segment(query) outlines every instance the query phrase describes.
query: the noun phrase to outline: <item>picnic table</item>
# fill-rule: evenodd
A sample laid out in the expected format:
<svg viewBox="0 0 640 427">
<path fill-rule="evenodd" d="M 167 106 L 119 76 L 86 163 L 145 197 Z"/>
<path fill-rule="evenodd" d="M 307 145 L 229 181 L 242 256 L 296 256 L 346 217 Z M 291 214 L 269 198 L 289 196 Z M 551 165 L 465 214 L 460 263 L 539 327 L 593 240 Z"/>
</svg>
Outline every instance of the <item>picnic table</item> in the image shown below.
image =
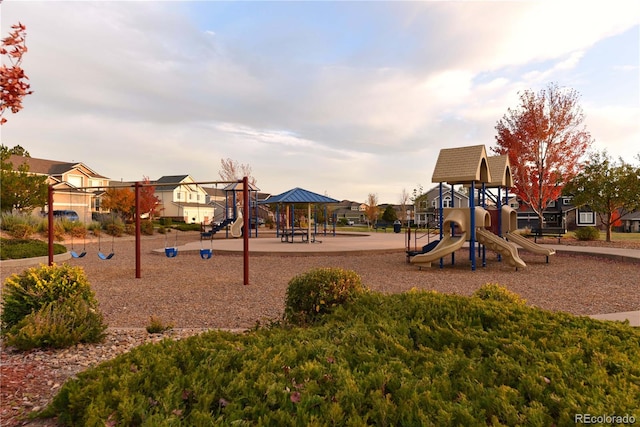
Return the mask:
<svg viewBox="0 0 640 427">
<path fill-rule="evenodd" d="M 308 242 L 309 234 L 308 229 L 304 228 L 288 228 L 281 231 L 281 242 L 295 243 L 296 237 L 300 238 L 299 242 Z M 316 242 L 315 233 L 311 232 L 311 242 Z"/>
</svg>

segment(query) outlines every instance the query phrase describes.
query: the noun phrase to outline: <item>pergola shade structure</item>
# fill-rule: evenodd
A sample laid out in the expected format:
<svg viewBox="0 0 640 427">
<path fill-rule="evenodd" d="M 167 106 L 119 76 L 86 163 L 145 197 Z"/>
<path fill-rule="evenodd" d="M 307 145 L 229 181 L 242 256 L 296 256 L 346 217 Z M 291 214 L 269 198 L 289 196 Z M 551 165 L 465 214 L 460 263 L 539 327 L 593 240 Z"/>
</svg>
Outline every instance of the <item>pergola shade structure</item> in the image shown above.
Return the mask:
<svg viewBox="0 0 640 427">
<path fill-rule="evenodd" d="M 315 204 L 338 203 L 339 201 L 335 199 L 297 187 L 275 196 L 270 197 L 261 203 L 268 204 L 293 204 L 306 203 L 308 206 L 308 218 L 311 219 L 311 205 Z M 311 222 L 309 219 L 307 230 L 307 242 L 311 242 Z"/>
</svg>

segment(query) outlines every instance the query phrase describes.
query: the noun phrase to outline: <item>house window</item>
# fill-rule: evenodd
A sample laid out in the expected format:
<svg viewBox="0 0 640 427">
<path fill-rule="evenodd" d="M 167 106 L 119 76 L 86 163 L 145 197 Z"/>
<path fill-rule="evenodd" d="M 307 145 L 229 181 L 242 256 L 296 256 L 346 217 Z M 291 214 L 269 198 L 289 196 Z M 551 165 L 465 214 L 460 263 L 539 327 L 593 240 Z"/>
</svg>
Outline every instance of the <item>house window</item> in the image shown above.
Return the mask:
<svg viewBox="0 0 640 427">
<path fill-rule="evenodd" d="M 82 187 L 83 185 L 83 180 L 82 176 L 73 175 L 69 175 L 67 178 L 67 181 L 71 184 L 76 187 Z"/>
<path fill-rule="evenodd" d="M 579 214 L 579 224 L 582 225 L 593 225 L 595 224 L 594 213 L 592 212 L 586 212 L 580 211 Z"/>
<path fill-rule="evenodd" d="M 549 203 L 548 201 L 547 207 L 556 207 L 556 202 L 554 201 L 550 201 Z"/>
<path fill-rule="evenodd" d="M 567 197 L 566 197 L 562 199 L 563 203 L 563 205 L 569 205 L 571 202 L 571 198 Z"/>
<path fill-rule="evenodd" d="M 443 207 L 448 208 L 452 207 L 452 201 L 450 196 L 445 196 L 443 199 Z"/>
</svg>

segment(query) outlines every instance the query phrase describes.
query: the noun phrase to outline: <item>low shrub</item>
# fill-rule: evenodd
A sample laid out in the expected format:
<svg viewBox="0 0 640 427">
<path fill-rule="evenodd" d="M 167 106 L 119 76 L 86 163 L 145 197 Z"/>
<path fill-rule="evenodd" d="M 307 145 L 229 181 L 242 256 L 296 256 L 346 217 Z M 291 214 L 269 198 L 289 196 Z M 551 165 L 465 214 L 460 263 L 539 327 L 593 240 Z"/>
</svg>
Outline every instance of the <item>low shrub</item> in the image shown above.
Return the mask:
<svg viewBox="0 0 640 427">
<path fill-rule="evenodd" d="M 100 236 L 102 230 L 102 226 L 100 222 L 94 221 L 92 221 L 87 227 L 88 230 L 91 231 L 94 236 Z"/>
<path fill-rule="evenodd" d="M 355 272 L 336 268 L 318 268 L 292 278 L 288 284 L 286 293 L 284 317 L 286 321 L 296 324 L 314 323 L 321 316 L 330 312 L 338 305 L 352 301 L 359 295 L 365 292 L 361 279 Z"/>
<path fill-rule="evenodd" d="M 126 223 L 124 226 L 124 233 L 128 234 L 129 235 L 135 235 L 135 224 L 133 223 Z"/>
<path fill-rule="evenodd" d="M 87 229 L 85 225 L 81 222 L 75 221 L 76 222 L 71 222 L 70 226 L 67 232 L 72 238 L 85 238 L 87 233 Z"/>
<path fill-rule="evenodd" d="M 15 347 L 20 350 L 30 350 L 36 348 L 65 348 L 80 343 L 93 343 L 102 341 L 107 326 L 104 322 L 102 313 L 96 310 L 93 306 L 79 295 L 75 295 L 61 301 L 53 301 L 47 303 L 36 311 L 31 312 L 6 333 L 5 337 L 7 344 Z"/>
<path fill-rule="evenodd" d="M 597 228 L 592 226 L 586 227 L 580 227 L 575 230 L 574 234 L 578 240 L 585 241 L 591 241 L 600 239 L 600 233 Z"/>
<path fill-rule="evenodd" d="M 175 230 L 176 229 L 180 231 L 200 231 L 201 227 L 200 224 L 194 224 L 180 223 L 175 226 Z"/>
<path fill-rule="evenodd" d="M 2 298 L 2 311 L 0 318 L 4 332 L 15 326 L 28 315 L 51 302 L 60 302 L 78 295 L 93 307 L 98 305 L 83 269 L 79 267 L 72 267 L 66 264 L 58 266 L 54 264 L 53 266 L 42 265 L 38 267 L 29 268 L 19 275 L 15 274 L 6 279 L 3 287 Z"/>
<path fill-rule="evenodd" d="M 27 223 L 14 224 L 9 233 L 11 236 L 17 239 L 28 239 L 35 233 L 36 229 L 35 227 Z"/>
<path fill-rule="evenodd" d="M 19 239 L 29 239 L 38 229 L 39 221 L 40 219 L 30 214 L 10 213 L 5 212 L 0 215 L 0 229 L 8 232 L 13 237 Z"/>
<path fill-rule="evenodd" d="M 633 414 L 637 419 L 640 388 L 640 331 L 627 325 L 544 311 L 525 305 L 419 291 L 388 295 L 370 292 L 358 297 L 353 303 L 340 305 L 313 327 L 300 328 L 289 325 L 260 329 L 244 334 L 213 331 L 179 341 L 165 340 L 139 347 L 67 381 L 43 415 L 56 416 L 62 425 L 244 425 L 270 426 L 319 425 L 473 426 L 575 425 L 574 414 Z"/>
<path fill-rule="evenodd" d="M 166 227 L 170 227 L 172 224 L 172 218 L 168 217 L 164 217 L 159 219 L 159 224 L 162 226 Z"/>
<path fill-rule="evenodd" d="M 105 225 L 105 230 L 106 234 L 116 237 L 121 237 L 125 230 L 125 226 L 124 223 L 120 222 L 113 222 Z"/>
<path fill-rule="evenodd" d="M 154 316 L 150 316 L 149 323 L 146 327 L 146 331 L 151 334 L 163 333 L 164 332 L 173 329 L 173 324 L 169 323 L 164 323 L 161 318 Z"/>
<path fill-rule="evenodd" d="M 488 300 L 500 302 L 505 302 L 517 304 L 525 304 L 526 300 L 522 298 L 517 294 L 498 284 L 492 284 L 488 283 L 488 284 L 483 285 L 473 293 L 473 296 L 484 300 Z"/>
<path fill-rule="evenodd" d="M 8 239 L 0 238 L 0 260 L 18 259 L 47 256 L 48 254 L 48 243 L 40 240 L 30 239 Z M 55 243 L 54 244 L 54 254 L 59 254 L 67 252 L 65 246 Z"/>
<path fill-rule="evenodd" d="M 153 222 L 149 220 L 145 220 L 140 222 L 141 234 L 146 235 L 153 235 L 154 233 L 154 226 Z"/>
</svg>

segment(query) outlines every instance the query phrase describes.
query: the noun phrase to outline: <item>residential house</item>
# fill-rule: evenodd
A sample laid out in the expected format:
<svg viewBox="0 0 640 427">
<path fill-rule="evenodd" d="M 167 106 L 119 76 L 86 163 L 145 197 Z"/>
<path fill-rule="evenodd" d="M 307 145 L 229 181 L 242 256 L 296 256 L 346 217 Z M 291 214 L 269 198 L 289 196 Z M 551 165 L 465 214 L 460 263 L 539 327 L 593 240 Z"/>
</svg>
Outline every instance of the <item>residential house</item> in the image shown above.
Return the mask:
<svg viewBox="0 0 640 427">
<path fill-rule="evenodd" d="M 189 175 L 173 175 L 171 176 L 164 176 L 153 182 L 155 185 L 155 194 L 160 202 L 158 209 L 159 217 L 171 218 L 177 221 L 188 223 L 202 223 L 209 224 L 215 217 L 215 213 L 214 206 L 207 202 L 210 194 Z"/>
<path fill-rule="evenodd" d="M 332 213 L 336 220 L 337 221 L 344 220 L 348 221 L 352 221 L 355 223 L 367 223 L 366 212 L 367 204 L 346 200 L 342 200 L 342 201 L 332 206 Z"/>
<path fill-rule="evenodd" d="M 636 212 L 627 213 L 621 217 L 622 226 L 621 227 L 621 231 L 626 232 L 640 232 L 640 211 L 634 211 Z"/>
<path fill-rule="evenodd" d="M 440 205 L 440 195 L 439 184 L 416 198 L 414 202 L 415 216 L 415 224 L 419 227 L 436 226 L 438 223 L 438 209 Z M 469 199 L 468 195 L 461 191 L 454 189 L 452 194 L 451 186 L 443 185 L 442 192 L 442 204 L 443 208 L 458 207 L 469 207 Z"/>
<path fill-rule="evenodd" d="M 99 187 L 108 186 L 109 179 L 93 170 L 82 162 L 68 162 L 12 155 L 9 159 L 16 171 L 20 165 L 26 164 L 31 174 L 48 176 L 48 183 L 54 187 L 53 202 L 53 210 L 75 210 L 82 222 L 91 222 L 92 213 L 100 210 L 97 196 L 101 191 Z M 48 206 L 43 206 L 42 213 L 48 212 Z"/>
<path fill-rule="evenodd" d="M 543 228 L 553 229 L 562 232 L 569 230 L 574 230 L 578 227 L 589 226 L 598 226 L 597 215 L 590 208 L 586 207 L 578 208 L 572 204 L 572 196 L 561 196 L 557 199 L 549 202 L 543 212 Z M 532 209 L 522 202 L 518 201 L 517 217 L 518 227 L 520 229 L 528 228 L 533 230 L 539 228 L 539 217 Z"/>
</svg>

